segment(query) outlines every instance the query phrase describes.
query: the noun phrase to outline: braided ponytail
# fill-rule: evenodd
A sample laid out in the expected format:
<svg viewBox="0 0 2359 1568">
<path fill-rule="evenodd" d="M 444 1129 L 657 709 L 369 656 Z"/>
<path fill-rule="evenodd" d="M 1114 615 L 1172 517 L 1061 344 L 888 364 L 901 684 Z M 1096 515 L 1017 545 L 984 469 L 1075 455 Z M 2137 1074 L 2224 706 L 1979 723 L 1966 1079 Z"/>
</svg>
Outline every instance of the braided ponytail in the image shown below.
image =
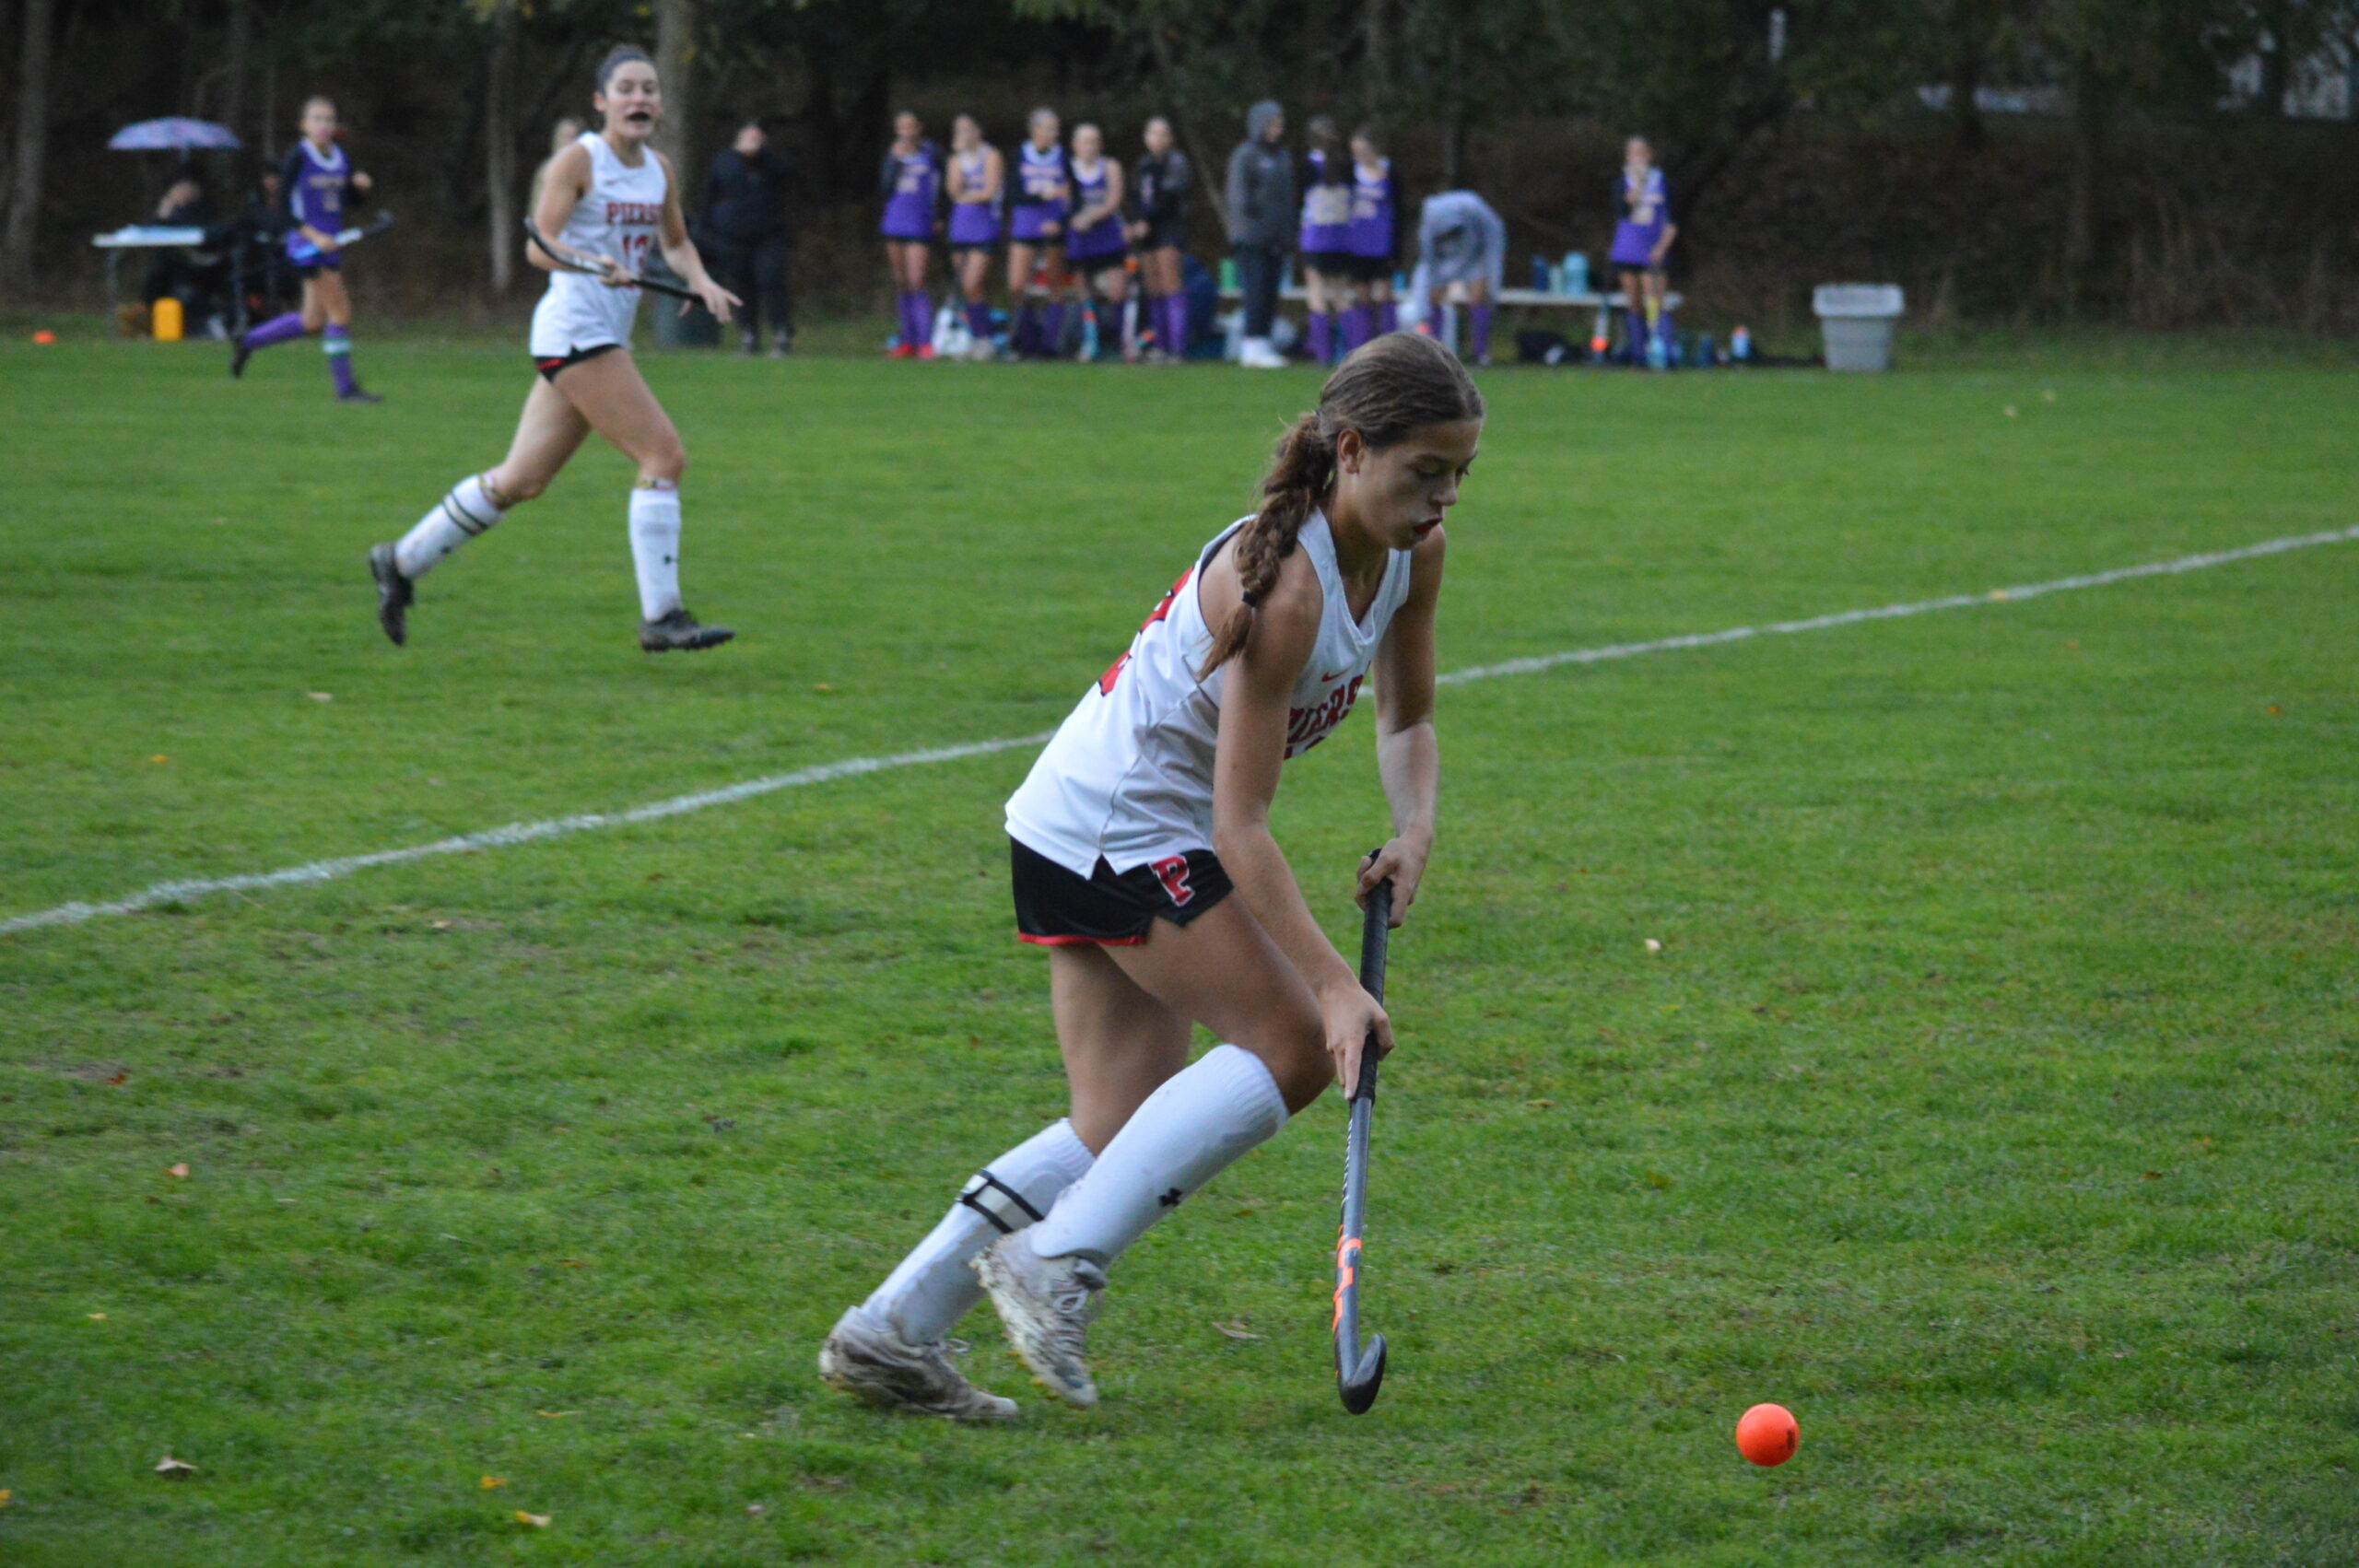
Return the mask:
<svg viewBox="0 0 2359 1568">
<path fill-rule="evenodd" d="M 1328 501 L 1336 479 L 1337 441 L 1344 430 L 1355 430 L 1371 451 L 1389 448 L 1432 426 L 1485 417 L 1485 402 L 1459 358 L 1434 340 L 1412 333 L 1395 333 L 1376 338 L 1346 357 L 1322 387 L 1317 410 L 1298 416 L 1281 439 L 1261 486 L 1261 509 L 1238 531 L 1233 550 L 1243 599 L 1215 636 L 1197 677 L 1203 680 L 1242 650 L 1250 634 L 1258 606 L 1277 582 L 1281 564 L 1296 548 L 1300 530 L 1312 510 Z"/>
<path fill-rule="evenodd" d="M 1294 552 L 1301 527 L 1332 486 L 1335 462 L 1334 437 L 1317 412 L 1299 415 L 1279 442 L 1271 467 L 1262 482 L 1262 502 L 1257 514 L 1239 530 L 1234 552 L 1243 600 L 1216 634 L 1198 675 L 1203 679 L 1242 649 L 1250 633 L 1259 604 L 1276 584 L 1281 562 Z"/>
</svg>

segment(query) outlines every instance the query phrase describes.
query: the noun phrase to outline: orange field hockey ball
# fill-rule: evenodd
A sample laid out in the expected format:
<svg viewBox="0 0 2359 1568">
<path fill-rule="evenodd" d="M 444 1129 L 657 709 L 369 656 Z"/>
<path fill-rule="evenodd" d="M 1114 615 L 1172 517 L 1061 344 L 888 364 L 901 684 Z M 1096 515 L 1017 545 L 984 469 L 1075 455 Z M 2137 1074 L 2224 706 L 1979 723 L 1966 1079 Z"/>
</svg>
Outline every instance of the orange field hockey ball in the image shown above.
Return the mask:
<svg viewBox="0 0 2359 1568">
<path fill-rule="evenodd" d="M 1746 1410 L 1738 1422 L 1735 1433 L 1736 1445 L 1745 1458 L 1759 1467 L 1776 1467 L 1791 1457 L 1799 1446 L 1799 1429 L 1794 1416 L 1783 1407 L 1773 1403 L 1761 1403 Z"/>
</svg>

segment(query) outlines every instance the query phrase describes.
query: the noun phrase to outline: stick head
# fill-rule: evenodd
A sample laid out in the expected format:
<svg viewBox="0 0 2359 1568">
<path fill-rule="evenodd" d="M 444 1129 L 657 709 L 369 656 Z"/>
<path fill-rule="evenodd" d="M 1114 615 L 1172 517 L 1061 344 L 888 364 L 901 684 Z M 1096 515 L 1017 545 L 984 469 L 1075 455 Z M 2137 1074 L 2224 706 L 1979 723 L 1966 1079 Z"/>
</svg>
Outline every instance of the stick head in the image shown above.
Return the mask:
<svg viewBox="0 0 2359 1568">
<path fill-rule="evenodd" d="M 1338 1388 L 1341 1400 L 1348 1412 L 1356 1415 L 1364 1413 L 1371 1408 L 1378 1396 L 1385 1369 L 1387 1347 L 1383 1335 L 1377 1333 L 1362 1350 L 1356 1365 L 1339 1367 Z"/>
</svg>

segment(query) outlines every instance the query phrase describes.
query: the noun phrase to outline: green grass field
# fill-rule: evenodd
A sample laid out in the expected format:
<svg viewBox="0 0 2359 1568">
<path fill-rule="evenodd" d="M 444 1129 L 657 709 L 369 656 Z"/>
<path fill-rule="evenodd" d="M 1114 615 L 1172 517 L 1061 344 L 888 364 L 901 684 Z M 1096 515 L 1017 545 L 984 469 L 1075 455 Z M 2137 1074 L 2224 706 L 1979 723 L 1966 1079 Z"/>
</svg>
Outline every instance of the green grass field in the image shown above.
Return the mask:
<svg viewBox="0 0 2359 1568">
<path fill-rule="evenodd" d="M 0 937 L 0 1560 L 13 1565 L 733 1564 L 2332 1564 L 2359 1560 L 2359 542 L 2051 596 L 1456 685 L 1443 693 L 1446 824 L 1425 899 L 1392 950 L 1399 1054 L 1379 1115 L 1366 1310 L 1394 1345 L 1382 1402 L 1356 1421 L 1335 1404 L 1325 1321 L 1343 1115 L 1326 1102 L 1150 1235 L 1120 1267 L 1094 1341 L 1105 1406 L 1087 1417 L 1041 1407 L 980 1314 L 978 1380 L 1028 1398 L 1014 1429 L 960 1430 L 851 1408 L 816 1382 L 816 1342 L 987 1159 L 1062 1107 L 1041 960 L 1010 939 L 999 812 L 1027 750 L 877 773 L 647 823 Z M 0 519 L 0 916 L 650 801 L 814 765 L 1050 728 L 1203 539 L 1231 517 L 1311 376 L 650 357 L 691 451 L 685 549 L 690 604 L 742 638 L 697 660 L 637 653 L 620 460 L 602 449 L 425 585 L 405 651 L 378 637 L 360 556 L 503 449 L 528 373 L 520 349 L 360 342 L 381 409 L 331 405 L 316 352 L 279 349 L 233 386 L 210 349 L 0 345 L 12 495 Z M 1453 521 L 1444 668 L 2037 581 L 2349 524 L 2359 412 L 2340 366 L 2119 365 L 2035 354 L 1875 379 L 1492 373 L 1485 451 Z M 1316 907 L 1348 936 L 1351 861 L 1383 828 L 1366 717 L 1290 771 L 1278 827 Z M 1733 1451 L 1737 1414 L 1771 1398 L 1801 1418 L 1799 1457 L 1760 1472 Z"/>
</svg>

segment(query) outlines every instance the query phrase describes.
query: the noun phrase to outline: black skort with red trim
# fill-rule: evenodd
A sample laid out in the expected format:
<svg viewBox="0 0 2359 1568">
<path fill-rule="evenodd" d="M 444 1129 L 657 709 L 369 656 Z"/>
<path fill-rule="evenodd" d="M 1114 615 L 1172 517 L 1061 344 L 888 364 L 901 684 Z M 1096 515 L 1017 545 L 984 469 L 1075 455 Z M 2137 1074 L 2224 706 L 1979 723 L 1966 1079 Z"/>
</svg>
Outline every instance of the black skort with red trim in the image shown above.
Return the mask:
<svg viewBox="0 0 2359 1568">
<path fill-rule="evenodd" d="M 557 373 L 570 367 L 619 349 L 622 345 L 608 343 L 570 349 L 565 356 L 549 357 L 535 357 L 534 366 L 544 379 L 554 384 Z"/>
<path fill-rule="evenodd" d="M 1101 857 L 1087 879 L 1011 838 L 1012 884 L 1018 935 L 1024 941 L 1042 945 L 1136 945 L 1145 942 L 1154 919 L 1162 919 L 1182 928 L 1213 907 L 1231 892 L 1233 884 L 1216 855 L 1209 848 L 1191 850 L 1118 873 Z"/>
</svg>

